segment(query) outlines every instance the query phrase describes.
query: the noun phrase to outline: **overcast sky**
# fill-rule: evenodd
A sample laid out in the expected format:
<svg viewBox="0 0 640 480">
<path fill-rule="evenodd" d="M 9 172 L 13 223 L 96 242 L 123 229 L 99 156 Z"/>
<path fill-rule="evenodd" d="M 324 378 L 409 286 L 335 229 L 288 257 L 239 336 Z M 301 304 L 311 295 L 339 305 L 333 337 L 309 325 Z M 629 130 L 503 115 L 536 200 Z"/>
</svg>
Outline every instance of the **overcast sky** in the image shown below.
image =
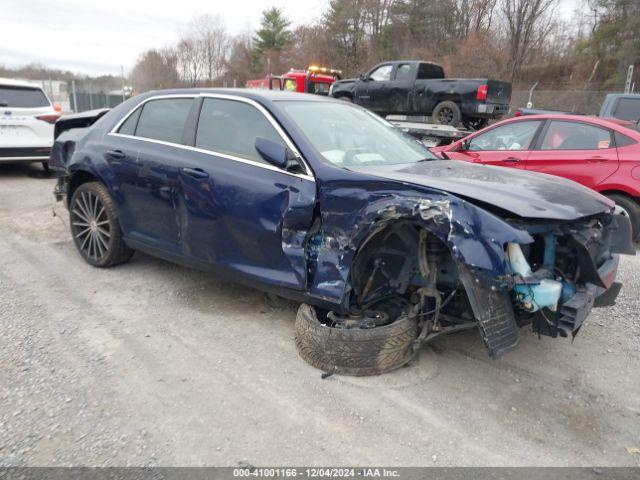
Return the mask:
<svg viewBox="0 0 640 480">
<path fill-rule="evenodd" d="M 328 2 L 324 0 L 103 0 L 0 0 L 0 63 L 9 66 L 19 66 L 36 62 L 52 68 L 60 68 L 88 74 L 120 74 L 120 64 L 127 71 L 133 66 L 138 55 L 146 49 L 173 44 L 192 17 L 202 13 L 221 14 L 231 33 L 236 34 L 258 25 L 261 11 L 270 6 L 283 7 L 287 17 L 296 25 L 304 23 L 319 17 Z M 578 0 L 561 0 L 561 11 L 564 16 L 569 16 Z"/>
</svg>

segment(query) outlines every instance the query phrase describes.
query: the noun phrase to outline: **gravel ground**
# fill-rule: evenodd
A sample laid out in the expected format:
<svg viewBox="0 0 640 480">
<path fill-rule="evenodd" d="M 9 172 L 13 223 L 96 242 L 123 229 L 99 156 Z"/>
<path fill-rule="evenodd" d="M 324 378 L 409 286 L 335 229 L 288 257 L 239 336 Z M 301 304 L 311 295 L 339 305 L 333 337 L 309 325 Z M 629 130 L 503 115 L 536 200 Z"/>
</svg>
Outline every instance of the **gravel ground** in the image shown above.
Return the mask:
<svg viewBox="0 0 640 480">
<path fill-rule="evenodd" d="M 296 304 L 140 254 L 127 264 L 107 271 L 91 268 L 76 253 L 67 228 L 66 211 L 58 205 L 53 216 L 53 179 L 44 177 L 38 166 L 0 166 L 0 371 L 0 465 L 32 466 L 59 465 L 121 466 L 126 465 L 368 465 L 457 465 L 638 466 L 640 441 L 640 303 L 638 297 L 640 257 L 624 257 L 618 278 L 625 284 L 615 307 L 594 310 L 576 340 L 539 338 L 524 330 L 519 348 L 496 361 L 488 359 L 477 332 L 465 332 L 433 342 L 409 367 L 375 378 L 320 377 L 320 373 L 298 358 L 293 341 Z"/>
</svg>

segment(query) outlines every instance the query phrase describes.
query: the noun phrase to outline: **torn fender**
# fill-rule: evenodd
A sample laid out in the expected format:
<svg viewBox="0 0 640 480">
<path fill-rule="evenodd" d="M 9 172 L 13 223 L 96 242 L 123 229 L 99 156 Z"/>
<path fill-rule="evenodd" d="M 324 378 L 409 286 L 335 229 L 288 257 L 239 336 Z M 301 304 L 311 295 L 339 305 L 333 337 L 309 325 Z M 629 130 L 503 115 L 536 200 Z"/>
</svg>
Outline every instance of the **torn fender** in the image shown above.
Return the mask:
<svg viewBox="0 0 640 480">
<path fill-rule="evenodd" d="M 457 262 L 485 272 L 487 278 L 498 277 L 506 273 L 507 266 L 504 255 L 504 244 L 508 242 L 531 243 L 533 239 L 528 232 L 514 228 L 496 216 L 466 201 L 442 192 L 427 194 L 417 191 L 404 192 L 347 188 L 341 188 L 321 192 L 324 208 L 320 228 L 311 241 L 310 266 L 310 294 L 325 301 L 338 304 L 343 310 L 347 309 L 350 289 L 349 278 L 352 261 L 357 253 L 371 236 L 391 222 L 402 220 L 408 220 L 430 231 L 446 244 Z"/>
</svg>

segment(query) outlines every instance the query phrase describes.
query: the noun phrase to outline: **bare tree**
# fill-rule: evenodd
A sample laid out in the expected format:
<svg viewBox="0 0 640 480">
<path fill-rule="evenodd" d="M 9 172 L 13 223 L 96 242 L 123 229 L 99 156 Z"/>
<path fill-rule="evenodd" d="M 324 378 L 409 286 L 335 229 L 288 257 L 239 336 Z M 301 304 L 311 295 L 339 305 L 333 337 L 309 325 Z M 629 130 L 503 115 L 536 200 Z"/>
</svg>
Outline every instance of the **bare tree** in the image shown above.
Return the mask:
<svg viewBox="0 0 640 480">
<path fill-rule="evenodd" d="M 330 0 L 329 9 L 325 14 L 322 22 L 327 34 L 335 49 L 335 63 L 348 73 L 356 73 L 363 64 L 367 57 L 367 48 L 368 40 L 366 31 L 368 16 L 366 9 L 368 0 Z"/>
<path fill-rule="evenodd" d="M 539 46 L 550 32 L 554 24 L 553 14 L 559 0 L 503 0 L 501 8 L 506 26 L 507 43 L 510 59 L 509 63 L 510 77 L 513 82 L 517 79 L 523 65 L 527 61 L 532 50 Z"/>
<path fill-rule="evenodd" d="M 226 58 L 230 47 L 230 40 L 224 23 L 222 19 L 219 15 L 214 15 L 205 14 L 194 18 L 190 24 L 189 31 L 194 43 L 194 47 L 199 50 L 198 55 L 203 63 L 202 68 L 204 77 L 209 85 L 213 84 L 214 80 L 222 76 L 224 72 Z"/>
<path fill-rule="evenodd" d="M 201 50 L 198 46 L 197 40 L 192 37 L 181 38 L 176 48 L 177 64 L 181 79 L 189 86 L 197 86 L 203 78 L 203 65 L 204 63 Z"/>
<path fill-rule="evenodd" d="M 172 48 L 166 48 L 161 50 L 154 49 L 144 52 L 138 59 L 131 73 L 131 77 L 134 89 L 138 92 L 143 92 L 151 90 L 175 87 L 180 85 L 178 76 L 177 65 L 177 56 L 176 51 Z"/>
<path fill-rule="evenodd" d="M 456 24 L 456 32 L 459 38 L 466 38 L 472 35 L 487 32 L 491 28 L 494 18 L 494 14 L 497 4 L 497 0 L 457 0 L 455 20 Z"/>
</svg>

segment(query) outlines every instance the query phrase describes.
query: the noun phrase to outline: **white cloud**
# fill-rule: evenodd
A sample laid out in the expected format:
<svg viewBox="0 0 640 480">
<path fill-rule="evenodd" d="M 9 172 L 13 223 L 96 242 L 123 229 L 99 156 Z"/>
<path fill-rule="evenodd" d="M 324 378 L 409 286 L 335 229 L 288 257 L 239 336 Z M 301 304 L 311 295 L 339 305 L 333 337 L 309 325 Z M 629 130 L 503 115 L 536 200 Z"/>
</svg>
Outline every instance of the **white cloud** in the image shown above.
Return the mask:
<svg viewBox="0 0 640 480">
<path fill-rule="evenodd" d="M 0 64 L 16 66 L 37 62 L 53 68 L 62 68 L 89 74 L 119 74 L 121 64 L 127 70 L 133 66 L 138 55 L 148 48 L 161 47 L 174 43 L 191 18 L 204 13 L 221 15 L 226 22 L 230 32 L 236 34 L 258 25 L 262 10 L 271 6 L 277 6 L 283 8 L 287 17 L 295 24 L 306 23 L 320 16 L 326 4 L 326 0 L 308 2 L 245 0 L 112 0 L 108 2 L 93 0 L 3 0 L 2 13 L 0 17 Z"/>
</svg>

